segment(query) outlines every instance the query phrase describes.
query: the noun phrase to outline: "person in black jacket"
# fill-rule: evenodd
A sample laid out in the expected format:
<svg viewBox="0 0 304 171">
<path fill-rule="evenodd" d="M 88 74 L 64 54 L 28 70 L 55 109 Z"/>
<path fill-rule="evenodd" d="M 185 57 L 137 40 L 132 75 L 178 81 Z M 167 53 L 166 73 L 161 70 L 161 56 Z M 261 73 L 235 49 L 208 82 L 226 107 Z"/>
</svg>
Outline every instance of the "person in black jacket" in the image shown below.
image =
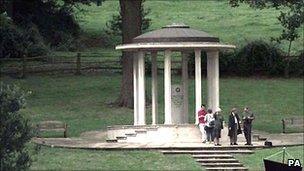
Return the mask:
<svg viewBox="0 0 304 171">
<path fill-rule="evenodd" d="M 213 131 L 214 141 L 215 146 L 220 146 L 219 141 L 219 140 L 221 137 L 221 131 L 223 128 L 223 116 L 220 114 L 221 110 L 219 107 L 214 114 L 214 127 Z"/>
<path fill-rule="evenodd" d="M 244 145 L 252 145 L 251 138 L 252 121 L 255 119 L 254 114 L 250 111 L 248 107 L 245 107 L 244 110 L 242 120 L 243 118 L 243 127 L 244 135 L 246 139 L 246 144 Z"/>
<path fill-rule="evenodd" d="M 238 145 L 237 142 L 237 135 L 242 133 L 240 125 L 240 119 L 237 113 L 237 109 L 235 108 L 234 107 L 231 111 L 230 115 L 229 116 L 228 126 L 229 132 L 228 130 L 228 135 L 230 138 L 230 145 Z"/>
</svg>

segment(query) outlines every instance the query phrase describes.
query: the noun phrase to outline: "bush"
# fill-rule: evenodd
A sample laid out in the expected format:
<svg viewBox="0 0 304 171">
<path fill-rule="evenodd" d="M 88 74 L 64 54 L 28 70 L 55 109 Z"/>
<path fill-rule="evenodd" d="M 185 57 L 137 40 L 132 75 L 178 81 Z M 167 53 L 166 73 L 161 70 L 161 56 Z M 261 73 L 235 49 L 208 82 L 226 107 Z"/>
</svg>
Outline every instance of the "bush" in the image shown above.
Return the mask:
<svg viewBox="0 0 304 171">
<path fill-rule="evenodd" d="M 22 55 L 31 56 L 39 56 L 47 54 L 48 50 L 48 47 L 44 44 L 43 39 L 40 35 L 35 25 L 33 25 L 27 28 L 23 29 L 16 28 L 15 26 L 11 24 L 12 25 L 8 25 L 1 27 L 0 28 L 0 58 L 16 58 L 24 56 Z"/>
<path fill-rule="evenodd" d="M 26 39 L 25 35 L 21 34 L 23 33 L 21 32 L 15 28 L 11 27 L 0 27 L 0 58 L 19 57 L 20 57 L 26 54 L 26 50 L 28 45 L 24 40 Z"/>
<path fill-rule="evenodd" d="M 283 74 L 284 70 L 284 63 L 283 58 L 278 48 L 271 44 L 268 44 L 262 41 L 254 41 L 247 44 L 241 48 L 235 51 L 231 52 L 219 52 L 219 60 L 220 74 L 223 75 L 251 76 L 254 75 L 263 75 L 274 76 Z M 194 54 L 193 52 L 190 56 L 188 65 L 189 71 L 189 76 L 194 76 L 195 72 Z M 206 52 L 202 51 L 201 59 L 202 67 L 202 73 L 206 75 L 207 69 L 207 57 Z M 298 64 L 300 62 L 294 61 Z"/>
<path fill-rule="evenodd" d="M 266 75 L 278 75 L 282 73 L 284 68 L 283 63 L 283 59 L 281 54 L 277 48 L 273 45 L 262 41 L 254 41 L 249 43 L 236 52 L 236 54 L 231 65 L 235 66 L 237 74 L 240 75 L 261 75 L 259 74 Z"/>
<path fill-rule="evenodd" d="M 25 145 L 29 142 L 33 135 L 33 131 L 29 124 L 28 120 L 22 115 L 18 111 L 25 107 L 25 94 L 19 88 L 15 86 L 3 85 L 1 83 L 0 88 L 0 170 L 25 170 L 29 167 L 31 163 L 31 159 L 28 151 Z"/>
<path fill-rule="evenodd" d="M 304 51 L 301 53 L 300 53 L 298 57 L 295 57 L 290 59 L 289 68 L 289 74 L 293 76 L 300 77 L 298 76 L 303 77 L 304 75 Z"/>
</svg>

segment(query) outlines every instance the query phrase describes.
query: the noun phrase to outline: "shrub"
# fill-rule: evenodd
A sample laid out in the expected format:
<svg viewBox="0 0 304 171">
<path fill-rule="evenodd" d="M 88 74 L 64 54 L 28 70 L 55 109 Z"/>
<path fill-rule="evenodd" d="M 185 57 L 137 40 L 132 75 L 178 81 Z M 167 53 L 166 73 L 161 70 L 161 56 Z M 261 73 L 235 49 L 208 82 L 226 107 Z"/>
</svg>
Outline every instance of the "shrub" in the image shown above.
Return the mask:
<svg viewBox="0 0 304 171">
<path fill-rule="evenodd" d="M 282 74 L 284 69 L 284 63 L 283 58 L 278 48 L 271 44 L 268 44 L 262 41 L 254 41 L 247 44 L 241 48 L 235 51 L 231 52 L 219 52 L 219 60 L 220 74 L 225 75 L 248 76 L 253 75 L 266 75 L 273 76 Z M 195 74 L 194 53 L 190 55 L 188 66 L 189 70 L 189 75 L 193 76 Z M 206 75 L 207 69 L 207 57 L 206 52 L 202 52 L 201 58 L 202 68 L 202 73 Z M 299 61 L 293 61 L 296 63 L 295 65 L 299 64 Z"/>
<path fill-rule="evenodd" d="M 17 30 L 16 28 L 10 27 L 0 27 L 0 58 L 11 57 L 20 57 L 27 53 L 26 52 L 27 46 L 28 46 L 24 40 L 26 39 L 25 35 L 23 35 L 21 31 Z"/>
<path fill-rule="evenodd" d="M 23 29 L 17 28 L 13 25 L 12 24 L 1 27 L 0 28 L 0 58 L 10 58 L 8 57 L 15 58 L 22 57 L 23 55 L 32 56 L 39 56 L 44 55 L 48 52 L 48 48 L 44 43 L 43 39 L 40 35 L 38 30 L 35 25 L 33 25 Z"/>
<path fill-rule="evenodd" d="M 25 170 L 29 167 L 31 163 L 31 159 L 28 151 L 26 145 L 30 140 L 32 138 L 33 134 L 32 128 L 30 126 L 28 121 L 23 115 L 19 113 L 19 110 L 25 107 L 25 94 L 19 88 L 15 86 L 3 85 L 1 83 L 0 88 L 0 170 Z"/>
<path fill-rule="evenodd" d="M 283 60 L 282 56 L 279 51 L 274 45 L 261 41 L 254 41 L 247 44 L 239 50 L 237 51 L 234 59 L 231 65 L 235 66 L 238 73 L 238 74 L 243 75 L 255 75 L 259 74 L 268 75 L 278 75 L 282 73 L 283 71 Z"/>
<path fill-rule="evenodd" d="M 289 70 L 289 74 L 293 76 L 297 76 L 298 78 L 298 76 L 303 77 L 304 75 L 304 51 L 300 53 L 298 57 L 295 57 L 290 59 Z"/>
</svg>

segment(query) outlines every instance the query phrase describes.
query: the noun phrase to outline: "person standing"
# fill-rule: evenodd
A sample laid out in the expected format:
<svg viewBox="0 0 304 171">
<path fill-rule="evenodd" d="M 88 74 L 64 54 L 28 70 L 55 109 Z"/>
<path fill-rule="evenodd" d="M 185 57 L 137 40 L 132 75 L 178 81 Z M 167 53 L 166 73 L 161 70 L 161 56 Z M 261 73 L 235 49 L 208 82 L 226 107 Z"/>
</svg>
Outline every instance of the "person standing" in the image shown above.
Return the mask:
<svg viewBox="0 0 304 171">
<path fill-rule="evenodd" d="M 237 142 L 237 135 L 242 133 L 240 125 L 240 119 L 237 113 L 237 109 L 235 108 L 234 107 L 231 111 L 230 115 L 229 116 L 228 126 L 229 132 L 228 130 L 228 135 L 230 138 L 230 145 L 238 145 Z"/>
<path fill-rule="evenodd" d="M 220 146 L 219 141 L 219 140 L 221 137 L 221 131 L 223 128 L 223 118 L 221 114 L 220 115 L 221 110 L 219 107 L 214 114 L 214 127 L 213 131 L 214 141 L 215 146 Z"/>
<path fill-rule="evenodd" d="M 198 112 L 199 125 L 198 123 L 198 125 L 202 136 L 201 139 L 202 137 L 202 142 L 205 143 L 206 141 L 206 136 L 205 125 L 206 127 L 205 117 L 207 113 L 204 103 L 203 105 L 202 103 L 201 108 Z"/>
<path fill-rule="evenodd" d="M 207 136 L 207 140 L 210 144 L 213 140 L 213 136 L 214 122 L 214 116 L 212 112 L 212 109 L 208 109 L 207 112 L 206 117 L 205 115 L 205 120 L 206 124 L 205 128 Z"/>
<path fill-rule="evenodd" d="M 242 116 L 243 123 L 243 127 L 244 135 L 246 140 L 246 144 L 244 145 L 252 145 L 251 138 L 251 134 L 252 122 L 255 118 L 253 113 L 250 111 L 248 107 L 245 107 L 243 113 L 243 118 Z"/>
</svg>

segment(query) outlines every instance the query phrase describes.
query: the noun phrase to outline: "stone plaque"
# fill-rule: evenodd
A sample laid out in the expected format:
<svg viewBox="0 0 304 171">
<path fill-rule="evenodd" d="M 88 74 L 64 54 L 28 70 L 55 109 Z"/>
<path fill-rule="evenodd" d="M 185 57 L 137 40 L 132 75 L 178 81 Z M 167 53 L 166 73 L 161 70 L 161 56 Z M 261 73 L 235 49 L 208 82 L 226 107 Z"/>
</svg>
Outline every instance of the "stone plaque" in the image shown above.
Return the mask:
<svg viewBox="0 0 304 171">
<path fill-rule="evenodd" d="M 182 118 L 183 112 L 183 101 L 184 95 L 182 87 L 182 85 L 172 85 L 171 90 L 172 96 L 171 94 L 172 104 L 172 123 L 175 124 L 179 124 L 183 122 L 183 116 Z"/>
</svg>

